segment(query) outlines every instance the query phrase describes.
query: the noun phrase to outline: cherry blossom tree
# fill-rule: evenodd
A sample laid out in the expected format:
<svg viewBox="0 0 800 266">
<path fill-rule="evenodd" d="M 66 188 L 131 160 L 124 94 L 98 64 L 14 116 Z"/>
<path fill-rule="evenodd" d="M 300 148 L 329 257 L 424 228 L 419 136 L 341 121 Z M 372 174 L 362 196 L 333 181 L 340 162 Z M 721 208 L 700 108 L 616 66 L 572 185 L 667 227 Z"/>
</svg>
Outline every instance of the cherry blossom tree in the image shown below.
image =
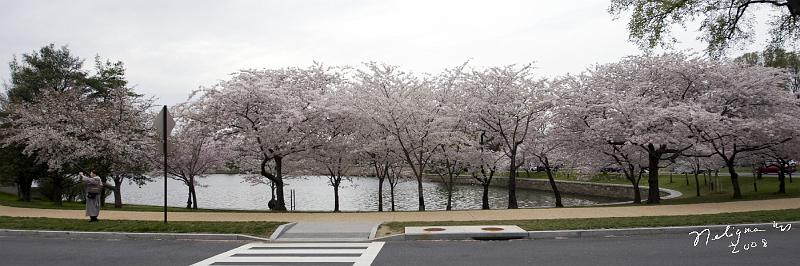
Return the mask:
<svg viewBox="0 0 800 266">
<path fill-rule="evenodd" d="M 358 129 L 360 120 L 353 115 L 352 105 L 347 102 L 351 98 L 347 90 L 328 90 L 324 96 L 323 105 L 324 110 L 321 116 L 317 121 L 316 129 L 315 148 L 307 151 L 308 156 L 315 171 L 325 173 L 328 177 L 328 184 L 333 187 L 334 197 L 334 212 L 339 212 L 339 188 L 343 179 L 359 158 L 359 146 L 363 144 L 363 139 L 358 139 L 356 133 Z"/>
<path fill-rule="evenodd" d="M 561 102 L 556 113 L 557 124 L 563 129 L 560 133 L 565 140 L 564 145 L 571 155 L 583 164 L 585 172 L 593 174 L 609 168 L 617 168 L 621 170 L 625 178 L 630 182 L 634 189 L 633 199 L 635 203 L 641 203 L 641 193 L 639 187 L 642 173 L 647 166 L 647 153 L 639 147 L 622 141 L 608 141 L 615 138 L 622 139 L 613 128 L 601 122 L 608 118 L 608 108 L 604 107 L 605 92 L 601 90 L 592 90 L 581 82 L 587 80 L 588 76 L 569 76 L 561 78 L 558 82 L 562 91 Z"/>
<path fill-rule="evenodd" d="M 518 208 L 516 196 L 516 177 L 518 168 L 522 165 L 523 161 L 518 158 L 520 147 L 526 139 L 531 125 L 544 110 L 540 97 L 545 86 L 543 80 L 535 79 L 532 74 L 532 65 L 517 67 L 512 65 L 503 67 L 496 67 L 480 70 L 474 70 L 464 78 L 463 87 L 472 100 L 467 103 L 467 119 L 475 122 L 480 131 L 486 132 L 491 138 L 495 138 L 503 144 L 504 151 L 509 160 L 508 197 L 508 208 L 513 209 Z"/>
<path fill-rule="evenodd" d="M 481 185 L 483 190 L 482 197 L 482 209 L 490 209 L 489 202 L 489 188 L 494 177 L 498 170 L 504 166 L 508 165 L 508 160 L 502 149 L 502 143 L 488 136 L 486 132 L 476 132 L 478 141 L 476 146 L 472 147 L 476 150 L 469 152 L 465 154 L 471 157 L 468 170 L 470 175 Z"/>
<path fill-rule="evenodd" d="M 628 57 L 619 62 L 599 66 L 580 76 L 576 85 L 584 99 L 585 107 L 592 111 L 580 119 L 588 128 L 592 128 L 604 142 L 610 145 L 629 145 L 640 148 L 647 154 L 648 183 L 649 187 L 647 203 L 660 203 L 660 196 L 658 178 L 659 169 L 662 161 L 672 161 L 681 156 L 683 152 L 694 146 L 695 142 L 686 128 L 681 126 L 681 122 L 689 119 L 691 113 L 687 111 L 690 101 L 703 92 L 697 84 L 701 81 L 699 73 L 707 64 L 703 60 L 676 53 L 656 56 L 649 55 Z"/>
<path fill-rule="evenodd" d="M 259 174 L 275 184 L 276 194 L 275 210 L 286 210 L 284 198 L 283 163 L 285 158 L 313 148 L 311 139 L 315 134 L 316 119 L 320 119 L 321 106 L 319 101 L 328 87 L 338 85 L 340 77 L 329 69 L 320 65 L 315 65 L 305 69 L 296 68 L 253 70 L 244 70 L 234 74 L 230 80 L 224 81 L 211 88 L 204 89 L 201 96 L 193 103 L 204 110 L 192 119 L 210 126 L 220 134 L 239 135 L 242 140 L 237 150 L 242 158 L 255 157 L 259 162 Z"/>
<path fill-rule="evenodd" d="M 793 168 L 791 167 L 796 167 L 796 161 L 792 161 L 800 157 L 800 136 L 797 135 L 797 132 L 794 132 L 791 140 L 768 148 L 757 153 L 758 156 L 774 162 L 778 168 L 778 175 L 779 185 L 777 193 L 782 194 L 786 194 L 786 175 L 792 175 L 788 170 Z M 785 132 L 789 134 L 792 134 L 792 132 Z"/>
<path fill-rule="evenodd" d="M 394 142 L 387 133 L 374 126 L 372 123 L 362 123 L 359 128 L 355 130 L 355 134 L 358 139 L 363 140 L 360 145 L 356 150 L 359 155 L 359 160 L 363 163 L 359 166 L 365 167 L 369 167 L 373 172 L 374 177 L 378 179 L 378 189 L 377 193 L 378 211 L 383 212 L 383 194 L 384 184 L 388 178 L 390 166 L 400 158 L 394 152 L 393 146 Z"/>
<path fill-rule="evenodd" d="M 447 192 L 446 210 L 452 210 L 452 195 L 456 179 L 463 172 L 471 165 L 472 153 L 476 152 L 474 147 L 479 144 L 470 137 L 470 130 L 474 128 L 466 120 L 466 103 L 468 99 L 466 91 L 458 87 L 460 82 L 465 64 L 458 67 L 446 70 L 434 78 L 434 91 L 433 95 L 438 103 L 439 115 L 439 124 L 441 131 L 434 135 L 439 147 L 435 150 L 432 159 L 432 169 L 442 182 Z"/>
<path fill-rule="evenodd" d="M 198 121 L 191 120 L 192 114 L 187 112 L 193 112 L 190 105 L 180 105 L 172 109 L 175 113 L 178 126 L 169 139 L 168 154 L 169 166 L 167 170 L 170 177 L 183 183 L 188 187 L 187 208 L 198 209 L 198 202 L 195 188 L 202 185 L 198 179 L 203 178 L 213 171 L 224 167 L 225 163 L 233 159 L 233 150 L 229 147 L 236 144 L 236 139 L 214 134 L 210 129 Z M 162 156 L 156 156 L 156 163 L 160 160 Z"/>
<path fill-rule="evenodd" d="M 395 189 L 398 184 L 405 181 L 409 179 L 409 177 L 405 176 L 402 171 L 403 168 L 401 163 L 393 162 L 394 163 L 389 163 L 388 170 L 386 174 L 386 179 L 389 184 L 390 192 L 390 208 L 392 212 L 396 211 L 395 204 Z M 397 161 L 403 161 L 401 159 Z"/>
<path fill-rule="evenodd" d="M 38 161 L 46 164 L 52 173 L 51 178 L 62 179 L 79 169 L 85 167 L 88 161 L 91 168 L 100 168 L 97 171 L 108 174 L 114 169 L 117 186 L 125 177 L 143 180 L 140 176 L 115 174 L 123 171 L 130 175 L 133 168 L 146 168 L 141 162 L 142 149 L 146 144 L 145 122 L 150 104 L 150 100 L 143 100 L 132 94 L 128 88 L 117 87 L 109 90 L 103 98 L 94 97 L 77 88 L 61 91 L 45 91 L 33 102 L 14 104 L 10 107 L 10 118 L 13 122 L 11 127 L 5 129 L 5 144 L 21 143 L 25 145 L 24 154 L 35 154 Z M 115 186 L 115 206 L 121 206 L 120 188 Z"/>
<path fill-rule="evenodd" d="M 691 120 L 683 122 L 695 137 L 723 160 L 729 172 L 733 188 L 733 198 L 742 197 L 735 167 L 739 156 L 775 147 L 791 140 L 794 136 L 794 126 L 800 122 L 797 117 L 798 107 L 796 98 L 784 90 L 785 76 L 778 69 L 718 62 L 713 64 L 707 70 L 697 86 L 705 88 L 705 93 L 697 97 L 690 110 L 693 115 Z"/>
<path fill-rule="evenodd" d="M 562 130 L 555 125 L 548 123 L 553 120 L 547 119 L 545 123 L 539 123 L 533 126 L 531 132 L 528 137 L 529 139 L 526 143 L 522 152 L 523 158 L 529 158 L 536 161 L 539 165 L 543 166 L 555 198 L 555 207 L 564 207 L 561 196 L 554 178 L 553 173 L 556 169 L 553 169 L 562 163 L 560 161 L 569 156 L 564 153 L 566 148 L 565 143 L 569 140 L 562 135 Z"/>
<path fill-rule="evenodd" d="M 368 167 L 373 173 L 374 177 L 378 179 L 377 201 L 378 203 L 377 209 L 380 213 L 384 210 L 384 185 L 390 178 L 390 168 L 403 162 L 396 152 L 398 151 L 397 144 L 393 136 L 374 123 L 372 119 L 363 108 L 368 105 L 358 104 L 364 94 L 358 91 L 356 86 L 349 86 L 345 88 L 350 90 L 350 100 L 347 104 L 352 108 L 351 119 L 356 120 L 357 127 L 354 133 L 359 142 L 359 146 L 354 148 L 357 154 L 360 167 Z"/>
<path fill-rule="evenodd" d="M 430 78 L 423 79 L 402 71 L 398 67 L 368 63 L 365 70 L 359 70 L 356 76 L 357 90 L 360 94 L 360 100 L 357 108 L 360 114 L 369 119 L 383 131 L 396 141 L 399 148 L 397 152 L 411 169 L 417 182 L 419 211 L 425 211 L 425 206 L 422 179 L 439 144 L 436 136 L 442 131 L 442 127 L 439 104 L 432 94 L 434 83 Z"/>
<path fill-rule="evenodd" d="M 393 142 L 388 135 L 379 130 L 371 129 L 366 130 L 362 128 L 355 133 L 363 140 L 371 140 L 366 143 L 364 143 L 359 151 L 362 155 L 361 158 L 373 169 L 375 177 L 378 179 L 378 188 L 377 195 L 379 212 L 383 212 L 383 194 L 384 184 L 389 177 L 390 171 L 390 167 L 398 162 L 399 158 L 392 147 Z"/>
<path fill-rule="evenodd" d="M 132 94 L 130 90 L 117 87 L 108 92 L 107 105 L 101 114 L 106 125 L 107 136 L 103 142 L 104 146 L 100 147 L 101 161 L 107 161 L 106 170 L 109 178 L 113 181 L 114 201 L 114 208 L 122 208 L 122 184 L 126 181 L 140 186 L 153 180 L 145 175 L 153 166 L 147 158 L 155 150 L 152 140 L 154 130 L 150 126 L 153 115 L 149 110 L 152 106 L 152 99 L 146 99 L 141 96 Z"/>
<path fill-rule="evenodd" d="M 456 179 L 460 173 L 467 169 L 469 163 L 467 151 L 472 149 L 468 143 L 464 142 L 454 142 L 447 144 L 445 143 L 441 144 L 432 159 L 432 171 L 439 177 L 447 192 L 447 197 L 446 210 L 452 210 L 452 195 Z"/>
</svg>

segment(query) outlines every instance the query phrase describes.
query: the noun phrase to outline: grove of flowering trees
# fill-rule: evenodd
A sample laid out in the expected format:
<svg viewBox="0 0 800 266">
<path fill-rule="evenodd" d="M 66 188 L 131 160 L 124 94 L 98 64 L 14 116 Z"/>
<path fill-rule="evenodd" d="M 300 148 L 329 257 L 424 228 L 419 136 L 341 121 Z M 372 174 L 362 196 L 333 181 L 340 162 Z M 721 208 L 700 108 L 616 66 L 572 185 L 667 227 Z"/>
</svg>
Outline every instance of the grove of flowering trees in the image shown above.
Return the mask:
<svg viewBox="0 0 800 266">
<path fill-rule="evenodd" d="M 361 68 L 327 68 L 317 65 L 305 69 L 295 68 L 243 71 L 205 91 L 189 103 L 200 107 L 196 118 L 214 134 L 240 138 L 240 157 L 255 156 L 261 161 L 260 173 L 274 184 L 277 190 L 277 209 L 284 209 L 282 171 L 283 160 L 307 162 L 293 165 L 328 175 L 337 201 L 339 183 L 346 167 L 358 166 L 372 171 L 382 182 L 389 174 L 391 166 L 403 163 L 401 173 L 417 180 L 419 210 L 425 210 L 425 198 L 421 183 L 426 176 L 439 176 L 447 188 L 458 178 L 467 175 L 487 187 L 498 173 L 508 173 L 508 208 L 517 208 L 515 195 L 517 171 L 524 164 L 540 165 L 549 171 L 557 165 L 567 165 L 585 172 L 612 165 L 622 169 L 626 177 L 636 188 L 644 175 L 649 186 L 648 203 L 660 203 L 659 169 L 683 160 L 719 160 L 729 169 L 734 198 L 742 196 L 736 171 L 737 158 L 746 154 L 778 157 L 788 162 L 796 150 L 785 146 L 796 144 L 799 107 L 797 98 L 785 89 L 786 76 L 777 69 L 707 59 L 679 53 L 627 57 L 618 62 L 596 66 L 582 74 L 549 80 L 535 77 L 530 65 L 481 68 L 471 68 L 467 64 L 435 74 L 415 74 L 390 65 L 367 63 Z M 550 172 L 551 186 L 559 199 L 557 184 Z M 383 181 L 377 195 L 382 199 Z M 643 199 L 636 189 L 635 201 Z M 488 207 L 484 193 L 484 209 Z"/>
<path fill-rule="evenodd" d="M 24 182 L 30 182 L 35 178 L 49 190 L 48 196 L 59 206 L 67 185 L 74 183 L 71 178 L 79 171 L 95 170 L 103 179 L 110 178 L 114 180 L 115 206 L 122 207 L 120 193 L 122 181 L 126 179 L 132 182 L 144 182 L 147 178 L 142 174 L 150 167 L 146 159 L 150 150 L 150 132 L 148 124 L 152 116 L 149 112 L 151 101 L 135 94 L 131 88 L 127 87 L 122 63 L 103 62 L 97 59 L 94 74 L 82 69 L 83 60 L 72 56 L 66 47 L 56 49 L 52 44 L 32 53 L 24 56 L 22 61 L 11 62 L 12 80 L 8 93 L 9 102 L 3 108 L 4 117 L 0 142 L 4 148 L 15 147 L 20 154 L 14 154 L 28 164 L 13 164 L 16 175 L 28 175 Z M 30 183 L 24 183 L 17 187 L 30 189 Z M 38 171 L 23 171 L 32 167 Z M 29 191 L 26 200 L 30 199 Z"/>
<path fill-rule="evenodd" d="M 451 198 L 454 183 L 476 180 L 483 188 L 482 209 L 488 209 L 488 187 L 499 177 L 507 184 L 508 208 L 517 208 L 516 185 L 520 167 L 541 166 L 545 171 L 556 199 L 554 206 L 563 206 L 553 172 L 561 166 L 589 176 L 607 167 L 619 168 L 634 189 L 634 202 L 660 203 L 659 169 L 685 164 L 717 170 L 727 166 L 735 199 L 742 196 L 736 167 L 757 160 L 772 160 L 786 166 L 799 155 L 800 100 L 788 89 L 789 75 L 778 69 L 730 61 L 718 61 L 681 53 L 629 56 L 617 62 L 593 66 L 584 73 L 548 79 L 534 76 L 532 66 L 471 67 L 468 63 L 433 74 L 416 74 L 391 65 L 367 63 L 359 67 L 328 67 L 317 64 L 304 68 L 241 70 L 220 83 L 197 91 L 188 101 L 174 108 L 179 122 L 173 143 L 171 176 L 184 182 L 189 189 L 187 207 L 197 207 L 197 179 L 230 162 L 253 174 L 247 178 L 253 184 L 270 184 L 270 209 L 285 210 L 284 179 L 288 173 L 326 175 L 329 181 L 333 211 L 339 211 L 339 186 L 347 176 L 366 172 L 378 179 L 378 211 L 384 211 L 383 196 L 387 180 L 394 211 L 394 188 L 404 177 L 416 181 L 418 210 L 426 210 L 422 182 L 427 178 L 440 179 L 448 193 L 446 209 L 452 209 Z M 157 153 L 149 123 L 154 118 L 148 101 L 113 79 L 98 78 L 90 82 L 71 81 L 33 94 L 9 93 L 9 100 L 3 100 L 2 141 L 4 149 L 19 148 L 22 153 L 47 166 L 49 176 L 66 176 L 90 159 L 93 167 L 102 166 L 118 187 L 124 177 L 144 181 L 143 173 L 160 167 L 148 159 Z M 649 192 L 643 197 L 638 188 L 642 177 L 646 177 Z M 783 171 L 778 192 L 785 192 Z"/>
</svg>

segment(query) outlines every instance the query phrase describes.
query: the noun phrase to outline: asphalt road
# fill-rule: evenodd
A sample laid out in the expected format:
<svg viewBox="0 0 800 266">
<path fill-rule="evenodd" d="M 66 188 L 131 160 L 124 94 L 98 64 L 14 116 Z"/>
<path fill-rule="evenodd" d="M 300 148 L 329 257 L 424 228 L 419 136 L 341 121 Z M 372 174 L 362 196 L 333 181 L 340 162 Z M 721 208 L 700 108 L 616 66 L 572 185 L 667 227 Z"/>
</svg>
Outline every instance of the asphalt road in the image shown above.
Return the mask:
<svg viewBox="0 0 800 266">
<path fill-rule="evenodd" d="M 79 265 L 83 266 L 98 265 L 189 265 L 215 255 L 245 244 L 243 242 L 225 241 L 188 241 L 166 240 L 108 240 L 64 239 L 8 236 L 0 236 L 0 265 Z"/>
<path fill-rule="evenodd" d="M 373 265 L 533 265 L 764 265 L 800 265 L 800 228 L 783 231 L 770 227 L 764 227 L 765 232 L 742 233 L 736 248 L 729 247 L 737 238 L 734 230 L 727 237 L 720 231 L 711 232 L 709 244 L 705 245 L 704 235 L 696 246 L 692 245 L 696 237 L 688 235 L 668 235 L 627 237 L 536 240 L 494 241 L 407 241 L 387 242 L 380 251 Z M 243 245 L 245 242 L 203 241 L 59 239 L 10 236 L 0 236 L 0 265 L 188 265 Z M 755 247 L 744 249 L 746 243 Z M 720 240 L 713 240 L 716 235 L 721 235 Z"/>
<path fill-rule="evenodd" d="M 631 237 L 498 241 L 443 241 L 387 242 L 375 260 L 373 265 L 520 265 L 702 265 L 800 265 L 800 227 L 788 231 L 770 230 L 766 232 L 748 233 L 741 236 L 738 253 L 733 254 L 730 243 L 735 237 L 721 239 L 704 244 L 704 237 L 697 246 L 693 246 L 695 236 L 683 235 L 666 235 L 642 237 Z M 745 242 L 757 242 L 758 247 L 746 250 L 742 248 Z M 767 240 L 767 247 L 763 247 L 761 239 Z M 713 232 L 712 239 L 723 232 Z"/>
</svg>

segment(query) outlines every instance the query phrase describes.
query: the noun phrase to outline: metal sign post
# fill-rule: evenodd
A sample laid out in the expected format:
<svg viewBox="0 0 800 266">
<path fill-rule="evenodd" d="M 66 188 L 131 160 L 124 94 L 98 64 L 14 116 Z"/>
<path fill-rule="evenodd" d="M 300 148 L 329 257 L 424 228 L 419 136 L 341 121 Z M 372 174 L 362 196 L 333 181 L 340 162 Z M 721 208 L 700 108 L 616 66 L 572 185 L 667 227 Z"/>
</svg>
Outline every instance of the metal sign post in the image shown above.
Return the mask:
<svg viewBox="0 0 800 266">
<path fill-rule="evenodd" d="M 175 127 L 175 122 L 171 115 L 169 115 L 168 110 L 166 104 L 157 116 L 154 125 L 162 143 L 164 158 L 164 223 L 167 224 L 167 186 L 168 170 L 167 151 L 168 141 L 167 139 L 171 131 Z"/>
</svg>

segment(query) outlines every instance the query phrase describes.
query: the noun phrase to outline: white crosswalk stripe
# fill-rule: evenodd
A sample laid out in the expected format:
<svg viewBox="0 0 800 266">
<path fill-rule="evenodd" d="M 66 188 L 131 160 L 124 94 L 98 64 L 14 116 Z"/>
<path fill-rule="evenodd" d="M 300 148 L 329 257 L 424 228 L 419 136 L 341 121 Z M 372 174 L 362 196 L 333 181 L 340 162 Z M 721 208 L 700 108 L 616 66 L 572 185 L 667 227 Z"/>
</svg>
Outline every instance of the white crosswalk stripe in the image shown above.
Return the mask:
<svg viewBox="0 0 800 266">
<path fill-rule="evenodd" d="M 250 243 L 196 263 L 192 266 L 221 265 L 307 265 L 312 263 L 316 265 L 346 265 L 363 266 L 370 265 L 377 256 L 385 242 L 373 242 L 371 243 Z"/>
</svg>

